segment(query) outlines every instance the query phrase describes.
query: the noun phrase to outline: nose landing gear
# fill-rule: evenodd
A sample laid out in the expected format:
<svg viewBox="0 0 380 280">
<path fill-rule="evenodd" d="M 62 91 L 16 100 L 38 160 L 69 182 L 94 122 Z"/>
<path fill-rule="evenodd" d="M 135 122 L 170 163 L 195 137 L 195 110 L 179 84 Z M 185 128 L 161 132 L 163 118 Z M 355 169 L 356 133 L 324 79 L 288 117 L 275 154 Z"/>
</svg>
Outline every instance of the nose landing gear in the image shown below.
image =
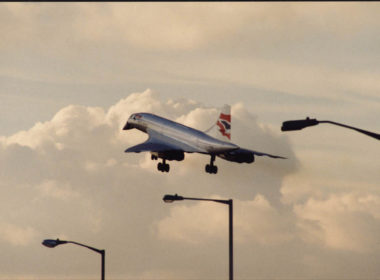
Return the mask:
<svg viewBox="0 0 380 280">
<path fill-rule="evenodd" d="M 211 157 L 210 164 L 207 164 L 205 167 L 205 171 L 208 173 L 213 174 L 217 174 L 218 170 L 218 167 L 217 166 L 213 164 L 215 160 L 215 155 L 211 155 Z"/>
<path fill-rule="evenodd" d="M 218 169 L 217 166 L 213 165 L 211 165 L 207 164 L 205 167 L 205 171 L 208 173 L 213 174 L 217 174 Z"/>
</svg>

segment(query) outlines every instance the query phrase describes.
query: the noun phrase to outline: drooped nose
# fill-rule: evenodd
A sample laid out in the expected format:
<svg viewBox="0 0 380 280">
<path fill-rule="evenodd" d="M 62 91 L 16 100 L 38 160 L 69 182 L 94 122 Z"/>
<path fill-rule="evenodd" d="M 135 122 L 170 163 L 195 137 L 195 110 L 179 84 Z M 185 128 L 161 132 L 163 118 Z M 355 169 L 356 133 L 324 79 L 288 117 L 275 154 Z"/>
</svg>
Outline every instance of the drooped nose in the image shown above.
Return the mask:
<svg viewBox="0 0 380 280">
<path fill-rule="evenodd" d="M 136 120 L 134 116 L 134 115 L 135 114 L 131 115 L 123 128 L 123 130 L 127 130 L 132 129 L 136 126 Z"/>
<path fill-rule="evenodd" d="M 123 128 L 123 130 L 128 130 L 133 128 L 133 127 L 130 122 L 129 120 L 128 120 Z"/>
</svg>

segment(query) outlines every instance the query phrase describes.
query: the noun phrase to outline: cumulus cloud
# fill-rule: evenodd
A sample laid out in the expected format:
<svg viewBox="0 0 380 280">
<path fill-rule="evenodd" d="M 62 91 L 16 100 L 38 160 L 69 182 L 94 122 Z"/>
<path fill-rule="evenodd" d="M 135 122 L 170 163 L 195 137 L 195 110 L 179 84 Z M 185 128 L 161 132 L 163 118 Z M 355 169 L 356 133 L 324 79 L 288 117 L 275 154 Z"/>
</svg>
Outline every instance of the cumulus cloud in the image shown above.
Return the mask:
<svg viewBox="0 0 380 280">
<path fill-rule="evenodd" d="M 289 160 L 277 160 L 258 156 L 253 164 L 238 164 L 216 159 L 220 172 L 214 176 L 204 173 L 204 165 L 210 161 L 206 155 L 187 154 L 183 162 L 171 162 L 170 174 L 156 171 L 156 162 L 150 160 L 149 154 L 123 154 L 126 148 L 144 141 L 148 136 L 136 130 L 121 131 L 130 114 L 137 112 L 151 112 L 205 130 L 215 122 L 219 110 L 192 100 L 183 99 L 162 101 L 156 92 L 148 90 L 131 94 L 107 109 L 74 105 L 63 108 L 49 121 L 38 123 L 29 129 L 0 139 L 0 195 L 4 201 L 0 206 L 1 214 L 0 246 L 18 256 L 21 263 L 30 262 L 29 272 L 35 276 L 42 271 L 49 273 L 59 271 L 55 259 L 40 248 L 38 258 L 28 258 L 36 255 L 34 246 L 45 238 L 67 238 L 107 249 L 109 275 L 128 277 L 141 277 L 158 273 L 157 278 L 173 276 L 180 278 L 224 277 L 225 273 L 215 262 L 224 266 L 227 232 L 227 206 L 208 203 L 186 203 L 167 205 L 161 200 L 164 194 L 176 193 L 187 196 L 234 198 L 236 257 L 239 261 L 241 276 L 253 277 L 261 265 L 269 266 L 258 276 L 267 277 L 278 277 L 282 275 L 292 275 L 292 270 L 306 261 L 301 251 L 317 264 L 310 268 L 312 272 L 327 261 L 322 257 L 326 252 L 353 251 L 368 254 L 376 250 L 379 198 L 373 195 L 316 196 L 312 191 L 301 192 L 296 188 L 284 188 L 284 178 L 296 172 L 298 165 L 287 136 L 278 134 L 246 109 L 243 103 L 232 104 L 232 140 L 243 147 L 285 156 Z M 91 264 L 78 257 L 76 270 L 82 275 L 91 275 Z M 22 268 L 13 265 L 8 274 L 17 274 Z M 70 249 L 64 249 L 60 258 L 70 258 Z M 309 247 L 322 253 L 310 256 Z M 302 275 L 314 275 L 306 270 Z M 270 269 L 271 264 L 276 265 L 276 270 Z M 276 252 L 273 257 L 268 251 Z"/>
<path fill-rule="evenodd" d="M 326 246 L 336 249 L 354 251 L 360 252 L 365 251 L 375 251 L 379 250 L 378 233 L 380 229 L 380 214 L 379 216 L 380 199 L 378 196 L 369 194 L 348 193 L 341 195 L 332 195 L 324 200 L 310 198 L 304 205 L 295 205 L 295 213 L 300 218 L 298 225 L 303 232 L 302 235 L 308 242 L 318 242 Z"/>
<path fill-rule="evenodd" d="M 279 201 L 282 176 L 294 170 L 294 161 L 267 163 L 273 159 L 261 158 L 252 165 L 242 165 L 217 160 L 221 173 L 213 177 L 204 172 L 204 165 L 210 161 L 208 157 L 201 155 L 186 155 L 186 160 L 182 162 L 173 162 L 170 174 L 157 173 L 155 162 L 151 161 L 148 154 L 124 154 L 123 149 L 146 140 L 146 135 L 138 131 L 122 131 L 121 129 L 130 115 L 135 112 L 153 112 L 201 129 L 206 129 L 215 122 L 218 112 L 217 108 L 209 108 L 197 102 L 185 99 L 162 102 L 152 90 L 131 94 L 106 110 L 101 108 L 72 105 L 62 109 L 49 121 L 35 124 L 32 128 L 1 139 L 0 159 L 3 197 L 9 197 L 9 203 L 1 207 L 7 212 L 13 212 L 21 228 L 15 236 L 19 236 L 25 231 L 25 239 L 30 243 L 31 238 L 42 234 L 61 235 L 86 239 L 91 235 L 93 240 L 101 240 L 115 250 L 119 256 L 143 251 L 147 254 L 150 247 L 156 255 L 159 245 L 148 245 L 157 241 L 154 225 L 165 219 L 171 211 L 161 202 L 161 197 L 167 192 L 179 192 L 240 198 L 243 202 L 253 200 L 261 191 L 271 199 Z M 247 144 L 247 148 L 257 148 L 267 152 L 291 155 L 291 149 L 284 136 L 277 136 L 269 130 L 262 129 L 255 118 L 247 112 L 242 104 L 232 105 L 233 121 L 233 139 L 240 144 Z M 247 202 L 246 211 L 261 210 L 267 216 L 276 218 L 276 211 L 270 204 L 258 206 L 256 201 L 252 206 Z M 210 233 L 204 239 L 214 238 L 218 231 L 209 228 L 213 224 L 219 228 L 217 211 L 210 221 L 204 223 L 204 229 Z M 138 274 L 142 268 L 138 257 L 127 266 Z M 124 241 L 125 249 L 121 249 L 110 242 L 114 234 Z M 9 231 L 2 231 L 3 240 L 9 240 Z M 4 217 L 4 223 L 9 223 L 12 219 Z M 249 229 L 244 229 L 245 235 L 250 236 Z M 150 269 L 155 270 L 159 263 L 155 263 Z M 191 215 L 189 211 L 185 211 L 182 216 Z M 114 273 L 119 273 L 123 269 L 119 267 Z M 248 139 L 256 139 L 254 144 Z M 269 237 L 269 241 L 279 237 Z M 274 174 L 267 178 L 268 173 Z M 198 174 L 196 180 L 193 174 Z M 275 235 L 274 230 L 268 229 Z M 239 184 L 235 184 L 238 177 Z"/>
<path fill-rule="evenodd" d="M 61 184 L 58 184 L 56 181 L 48 180 L 37 186 L 37 189 L 41 192 L 42 196 L 44 196 L 57 199 L 66 200 L 70 200 L 79 197 L 79 193 L 74 190 L 69 186 L 65 186 Z"/>
<path fill-rule="evenodd" d="M 224 205 L 211 206 L 204 202 L 199 202 L 191 206 L 176 206 L 171 208 L 170 215 L 166 217 L 157 224 L 158 235 L 161 239 L 190 242 L 191 243 L 207 243 L 207 240 L 216 238 L 221 240 L 225 240 L 227 235 L 228 219 L 228 208 Z M 255 242 L 265 245 L 273 245 L 287 242 L 296 236 L 291 232 L 292 224 L 291 217 L 286 213 L 282 216 L 279 209 L 274 208 L 263 196 L 257 195 L 253 200 L 247 201 L 234 200 L 234 216 L 236 217 L 234 221 L 234 233 L 235 241 L 240 243 Z M 219 197 L 212 197 L 215 199 L 222 199 Z"/>
</svg>

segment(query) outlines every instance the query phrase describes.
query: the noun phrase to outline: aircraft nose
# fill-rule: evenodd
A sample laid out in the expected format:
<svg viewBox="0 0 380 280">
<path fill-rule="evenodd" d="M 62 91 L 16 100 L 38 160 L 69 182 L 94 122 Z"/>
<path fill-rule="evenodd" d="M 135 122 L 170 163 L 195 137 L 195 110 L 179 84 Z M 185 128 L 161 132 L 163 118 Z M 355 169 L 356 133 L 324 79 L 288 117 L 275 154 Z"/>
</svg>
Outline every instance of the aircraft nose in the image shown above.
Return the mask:
<svg viewBox="0 0 380 280">
<path fill-rule="evenodd" d="M 129 121 L 127 121 L 127 122 L 123 128 L 123 130 L 128 130 L 133 128 Z"/>
<path fill-rule="evenodd" d="M 130 117 L 123 128 L 123 130 L 127 130 L 132 129 L 135 127 L 136 121 Z"/>
</svg>

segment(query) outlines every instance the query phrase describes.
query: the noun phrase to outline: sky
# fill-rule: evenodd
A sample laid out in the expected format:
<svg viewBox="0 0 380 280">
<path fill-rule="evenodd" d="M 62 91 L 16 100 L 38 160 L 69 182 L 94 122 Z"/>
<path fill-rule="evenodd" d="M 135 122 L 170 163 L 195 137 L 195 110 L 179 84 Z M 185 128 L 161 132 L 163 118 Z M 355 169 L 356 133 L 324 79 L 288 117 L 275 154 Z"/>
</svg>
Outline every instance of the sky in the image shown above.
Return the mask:
<svg viewBox="0 0 380 280">
<path fill-rule="evenodd" d="M 282 121 L 308 117 L 338 122 L 380 133 L 380 30 L 380 4 L 376 2 L 323 2 L 116 3 L 0 3 L 0 251 L 0 279 L 99 279 L 100 255 L 70 243 L 51 250 L 41 245 L 42 240 L 49 238 L 75 241 L 106 250 L 106 279 L 228 279 L 228 209 L 223 204 L 188 201 L 166 204 L 162 200 L 163 195 L 177 193 L 183 196 L 234 200 L 234 270 L 236 279 L 380 279 L 380 153 L 378 140 L 348 129 L 326 124 L 294 132 L 281 132 Z M 125 154 L 124 150 L 147 139 L 145 134 L 135 130 L 123 131 L 122 127 L 133 112 L 151 112 L 204 131 L 213 124 L 224 103 L 232 107 L 232 141 L 242 147 L 287 157 L 286 160 L 258 157 L 253 164 L 238 164 L 217 159 L 218 175 L 204 173 L 209 156 L 187 153 L 183 162 L 170 162 L 170 173 L 159 173 L 149 153 Z"/>
</svg>

